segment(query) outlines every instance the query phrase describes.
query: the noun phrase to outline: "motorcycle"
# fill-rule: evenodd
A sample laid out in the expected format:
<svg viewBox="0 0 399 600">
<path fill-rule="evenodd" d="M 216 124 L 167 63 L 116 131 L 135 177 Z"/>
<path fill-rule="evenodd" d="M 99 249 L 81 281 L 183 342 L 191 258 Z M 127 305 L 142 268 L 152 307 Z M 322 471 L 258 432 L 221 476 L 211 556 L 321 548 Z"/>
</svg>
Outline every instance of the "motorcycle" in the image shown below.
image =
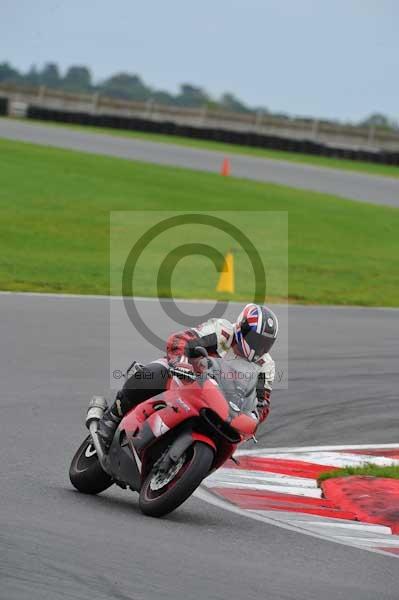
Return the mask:
<svg viewBox="0 0 399 600">
<path fill-rule="evenodd" d="M 196 348 L 204 357 L 206 366 L 201 374 L 182 379 L 179 369 L 169 368 L 170 376 L 166 391 L 140 404 L 129 412 L 122 420 L 116 431 L 108 452 L 104 448 L 97 432 L 99 421 L 107 407 L 106 399 L 94 396 L 89 405 L 85 423 L 91 433 L 83 442 L 75 454 L 69 472 L 71 482 L 78 491 L 89 494 L 98 494 L 114 484 L 139 493 L 139 507 L 144 514 L 159 518 L 173 511 L 190 497 L 205 477 L 222 466 L 229 459 L 235 460 L 232 455 L 240 443 L 255 437 L 258 421 L 256 390 L 256 376 L 250 363 L 227 362 L 219 358 L 210 358 L 204 348 Z"/>
</svg>

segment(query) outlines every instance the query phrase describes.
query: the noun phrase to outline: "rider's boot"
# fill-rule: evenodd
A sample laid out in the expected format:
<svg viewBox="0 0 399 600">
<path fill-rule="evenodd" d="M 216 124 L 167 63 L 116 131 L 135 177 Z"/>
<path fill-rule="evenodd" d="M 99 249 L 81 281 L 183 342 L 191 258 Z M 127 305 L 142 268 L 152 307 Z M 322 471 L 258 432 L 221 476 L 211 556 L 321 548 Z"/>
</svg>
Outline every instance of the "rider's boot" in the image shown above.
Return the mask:
<svg viewBox="0 0 399 600">
<path fill-rule="evenodd" d="M 108 449 L 112 442 L 115 432 L 123 417 L 123 412 L 122 414 L 119 398 L 119 392 L 115 401 L 112 406 L 105 411 L 102 418 L 98 424 L 98 428 L 97 432 L 103 443 L 106 449 Z"/>
</svg>

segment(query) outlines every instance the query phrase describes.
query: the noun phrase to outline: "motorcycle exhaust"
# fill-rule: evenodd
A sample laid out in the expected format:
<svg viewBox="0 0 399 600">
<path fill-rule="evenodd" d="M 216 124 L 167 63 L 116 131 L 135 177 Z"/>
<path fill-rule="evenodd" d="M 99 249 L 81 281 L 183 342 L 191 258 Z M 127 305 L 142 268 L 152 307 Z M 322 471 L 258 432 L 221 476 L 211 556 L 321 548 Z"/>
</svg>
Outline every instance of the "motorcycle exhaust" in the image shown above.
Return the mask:
<svg viewBox="0 0 399 600">
<path fill-rule="evenodd" d="M 86 426 L 89 430 L 97 455 L 99 461 L 104 471 L 109 472 L 107 464 L 107 459 L 97 433 L 98 423 L 107 408 L 107 403 L 104 397 L 95 396 L 90 400 L 86 417 Z"/>
<path fill-rule="evenodd" d="M 93 420 L 98 421 L 101 419 L 104 413 L 107 408 L 107 403 L 104 397 L 98 396 L 93 396 L 89 403 L 86 418 L 86 427 L 90 430 L 90 424 Z"/>
</svg>

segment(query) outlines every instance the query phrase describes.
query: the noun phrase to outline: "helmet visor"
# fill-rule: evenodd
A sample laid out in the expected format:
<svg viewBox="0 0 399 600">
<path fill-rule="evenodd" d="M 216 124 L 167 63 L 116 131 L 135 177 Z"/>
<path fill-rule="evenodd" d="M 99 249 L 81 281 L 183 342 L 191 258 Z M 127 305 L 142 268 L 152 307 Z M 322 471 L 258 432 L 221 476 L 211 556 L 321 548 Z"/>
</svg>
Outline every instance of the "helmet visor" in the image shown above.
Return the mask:
<svg viewBox="0 0 399 600">
<path fill-rule="evenodd" d="M 263 334 L 259 334 L 252 330 L 251 330 L 245 334 L 244 338 L 249 347 L 255 351 L 255 356 L 259 357 L 269 352 L 275 341 L 275 337 Z"/>
</svg>

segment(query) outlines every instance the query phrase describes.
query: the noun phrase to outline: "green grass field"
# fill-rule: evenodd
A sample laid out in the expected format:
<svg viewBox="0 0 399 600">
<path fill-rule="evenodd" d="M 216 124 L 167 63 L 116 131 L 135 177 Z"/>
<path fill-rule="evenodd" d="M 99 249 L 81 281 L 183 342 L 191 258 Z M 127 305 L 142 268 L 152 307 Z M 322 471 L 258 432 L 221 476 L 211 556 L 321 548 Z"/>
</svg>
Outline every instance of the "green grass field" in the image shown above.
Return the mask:
<svg viewBox="0 0 399 600">
<path fill-rule="evenodd" d="M 270 150 L 206 140 L 197 140 L 184 137 L 122 130 L 89 126 L 66 124 L 44 121 L 30 121 L 31 124 L 36 123 L 59 127 L 66 127 L 70 129 L 81 130 L 96 133 L 105 133 L 116 136 L 133 138 L 164 143 L 223 152 L 227 155 L 242 154 L 259 157 L 306 164 L 323 167 L 353 171 L 392 177 L 399 177 L 399 167 L 366 162 L 331 158 L 299 153 Z"/>
<path fill-rule="evenodd" d="M 397 209 L 348 201 L 320 194 L 214 175 L 123 160 L 0 140 L 0 212 L 1 218 L 0 257 L 0 289 L 108 294 L 109 290 L 109 211 L 150 211 L 141 218 L 141 227 L 149 227 L 162 210 L 185 211 L 196 210 L 265 211 L 263 220 L 258 217 L 249 223 L 246 215 L 242 223 L 243 230 L 250 227 L 261 251 L 277 257 L 272 285 L 268 290 L 270 298 L 285 298 L 284 273 L 279 277 L 278 271 L 284 267 L 284 256 L 278 257 L 283 248 L 272 234 L 279 217 L 267 211 L 288 211 L 289 301 L 310 303 L 399 306 L 398 232 L 399 213 Z M 199 257 L 194 269 L 184 258 L 173 277 L 173 295 L 187 298 L 214 297 L 217 275 L 204 258 Z M 237 255 L 237 292 L 233 299 L 247 299 L 249 291 L 244 262 Z M 155 294 L 153 283 L 144 266 L 135 279 L 135 293 L 139 295 Z M 147 263 L 152 269 L 163 257 L 164 248 L 155 245 Z M 225 243 L 217 240 L 220 251 L 227 250 Z M 121 230 L 120 239 L 126 244 L 126 231 Z"/>
<path fill-rule="evenodd" d="M 390 478 L 399 479 L 399 466 L 379 466 L 371 464 L 367 464 L 359 467 L 349 467 L 324 473 L 320 476 L 318 480 L 320 483 L 328 479 L 333 478 L 352 476 L 368 476 Z"/>
</svg>

